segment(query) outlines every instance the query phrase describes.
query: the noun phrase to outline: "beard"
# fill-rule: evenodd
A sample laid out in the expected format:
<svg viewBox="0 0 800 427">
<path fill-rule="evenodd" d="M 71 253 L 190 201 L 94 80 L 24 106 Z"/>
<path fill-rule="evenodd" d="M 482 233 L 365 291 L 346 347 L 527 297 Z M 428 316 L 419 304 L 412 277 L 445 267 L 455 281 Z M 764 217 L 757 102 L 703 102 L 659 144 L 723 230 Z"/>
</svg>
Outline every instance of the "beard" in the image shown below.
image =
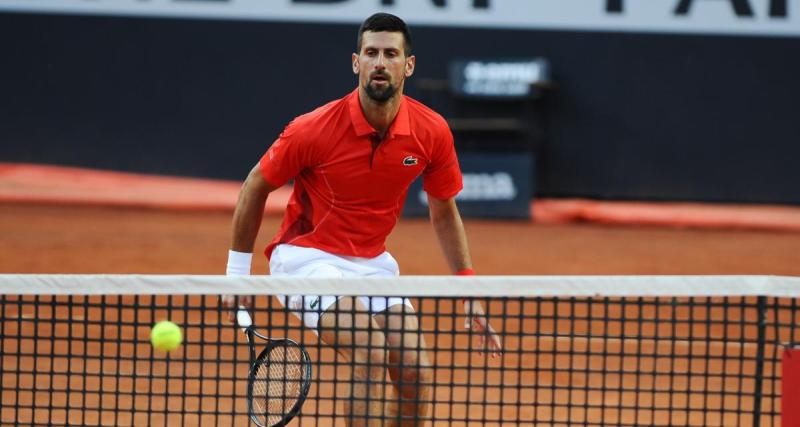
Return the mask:
<svg viewBox="0 0 800 427">
<path fill-rule="evenodd" d="M 386 87 L 379 89 L 375 87 L 371 84 L 372 80 L 370 80 L 364 87 L 365 91 L 369 98 L 378 103 L 385 103 L 389 101 L 395 94 L 397 90 L 397 87 L 387 81 Z"/>
</svg>

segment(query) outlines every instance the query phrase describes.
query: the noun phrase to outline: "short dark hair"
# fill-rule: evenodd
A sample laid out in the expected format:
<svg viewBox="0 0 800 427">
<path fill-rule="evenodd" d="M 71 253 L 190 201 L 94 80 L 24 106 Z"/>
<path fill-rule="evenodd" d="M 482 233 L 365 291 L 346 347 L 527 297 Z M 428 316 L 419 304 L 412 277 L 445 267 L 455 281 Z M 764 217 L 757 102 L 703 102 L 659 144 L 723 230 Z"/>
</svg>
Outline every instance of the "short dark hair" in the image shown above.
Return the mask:
<svg viewBox="0 0 800 427">
<path fill-rule="evenodd" d="M 410 30 L 402 19 L 394 15 L 386 13 L 375 13 L 365 20 L 360 27 L 357 40 L 357 52 L 361 52 L 363 33 L 367 31 L 374 32 L 402 32 L 404 39 L 404 52 L 405 56 L 411 56 L 412 44 Z"/>
</svg>

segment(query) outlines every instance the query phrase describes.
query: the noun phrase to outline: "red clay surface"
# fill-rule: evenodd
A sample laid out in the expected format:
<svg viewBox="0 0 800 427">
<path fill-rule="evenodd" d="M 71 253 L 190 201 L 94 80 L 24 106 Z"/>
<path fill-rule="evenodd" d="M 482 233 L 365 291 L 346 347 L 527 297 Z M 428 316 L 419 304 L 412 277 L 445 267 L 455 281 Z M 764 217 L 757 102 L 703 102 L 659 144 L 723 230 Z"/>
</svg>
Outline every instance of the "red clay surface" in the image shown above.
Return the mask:
<svg viewBox="0 0 800 427">
<path fill-rule="evenodd" d="M 160 176 L 45 165 L 6 163 L 0 162 L 0 202 L 24 202 L 33 203 L 156 208 L 174 210 L 210 210 L 231 211 L 236 203 L 240 182 Z M 660 225 L 664 226 L 729 229 L 734 228 L 800 232 L 800 206 L 781 205 L 623 202 L 579 199 L 538 199 L 530 206 L 534 222 L 545 224 L 551 223 L 590 222 L 616 224 Z M 282 213 L 291 191 L 287 186 L 273 193 L 267 203 L 266 210 L 273 213 Z"/>
<path fill-rule="evenodd" d="M 114 173 L 85 175 L 79 170 L 4 167 L 0 167 L 0 221 L 0 273 L 140 273 L 223 274 L 230 235 L 230 211 L 239 184 L 162 178 L 151 181 Z M 800 233 L 788 231 L 792 227 L 753 226 L 753 222 L 727 225 L 751 229 L 721 229 L 719 221 L 710 228 L 669 228 L 578 223 L 556 224 L 565 218 L 580 221 L 599 221 L 591 212 L 575 204 L 569 214 L 550 218 L 551 224 L 465 220 L 476 270 L 481 274 L 569 275 L 574 274 L 757 274 L 800 275 Z M 535 397 L 539 402 L 571 400 L 596 404 L 594 395 L 547 391 L 549 386 L 606 381 L 629 383 L 633 377 L 558 376 L 545 373 L 535 377 L 531 371 L 518 375 L 512 370 L 474 379 L 467 369 L 437 369 L 437 380 L 495 384 L 485 396 L 483 388 L 461 387 L 452 394 L 448 387 L 436 391 L 437 399 L 490 400 L 529 399 L 522 409 L 503 409 L 496 404 L 478 407 L 467 404 L 436 407 L 437 416 L 485 416 L 489 419 L 533 419 L 533 396 L 506 395 L 500 385 L 528 384 L 535 381 L 546 387 Z M 449 274 L 429 224 L 423 219 L 402 219 L 387 245 L 400 264 L 402 274 Z M 661 422 L 694 425 L 733 425 L 747 421 L 686 412 L 670 420 L 652 411 L 625 413 L 613 410 L 602 413 L 581 410 L 571 413 L 544 405 L 535 410 L 537 418 L 562 420 L 601 419 L 612 423 L 620 419 L 644 422 L 661 416 Z M 85 415 L 73 411 L 67 418 L 78 424 L 152 424 L 184 422 L 190 424 L 247 425 L 246 418 L 193 418 L 191 414 L 168 419 L 140 417 L 112 410 Z M 24 424 L 47 419 L 45 412 L 10 414 L 5 405 L 49 397 L 54 404 L 67 399 L 95 405 L 106 400 L 101 394 L 76 392 L 51 396 L 27 393 L 3 394 L 3 424 L 21 420 Z M 619 351 L 631 343 L 568 342 L 557 340 L 530 341 L 509 339 L 507 349 L 536 347 L 549 352 L 567 345 L 574 351 Z M 530 359 L 525 353 L 510 352 L 504 362 L 507 369 L 563 363 L 559 358 Z M 486 362 L 474 354 L 445 352 L 437 356 L 436 365 L 481 366 Z M 143 341 L 114 351 L 150 355 L 146 327 L 133 331 L 115 331 Z M 313 394 L 323 399 L 310 402 L 319 413 L 333 413 L 331 384 L 323 385 Z M 279 225 L 280 216 L 267 215 L 256 246 L 261 250 Z M 134 387 L 138 383 L 125 384 L 112 379 L 91 378 L 68 387 Z M 185 345 L 171 367 L 179 370 L 197 363 L 180 361 L 180 357 L 197 358 L 203 354 L 199 346 Z M 652 365 L 654 381 L 675 381 L 658 364 L 657 358 L 644 359 L 642 370 Z M 105 402 L 110 408 L 153 407 L 154 403 L 131 398 L 132 402 Z M 34 315 L 30 304 L 4 311 L 8 319 Z M 792 224 L 795 208 L 777 207 L 779 224 Z M 159 410 L 181 402 L 195 411 L 198 401 L 163 400 L 155 404 Z M 241 376 L 241 362 L 221 366 L 219 374 Z M 606 397 L 612 406 L 637 398 L 628 392 Z M 679 396 L 688 406 L 721 404 L 713 399 L 699 402 L 685 393 Z M 221 392 L 242 394 L 240 381 L 216 386 Z M 243 411 L 240 398 L 217 403 L 221 409 Z M 18 361 L 22 369 L 50 369 L 28 357 Z M 279 211 L 286 198 L 285 191 L 271 201 L 269 212 Z M 669 399 L 661 392 L 638 397 L 653 403 Z M 229 331 L 205 338 L 235 341 L 234 332 Z M 254 270 L 259 274 L 268 272 L 265 259 L 258 257 Z M 145 368 L 163 374 L 169 367 L 156 363 Z M 67 353 L 66 344 L 56 340 L 52 352 Z M 111 368 L 96 365 L 93 369 L 132 370 L 124 363 Z M 64 173 L 50 185 L 37 179 Z M 209 386 L 195 382 L 183 386 L 195 391 Z M 422 319 L 427 331 L 438 328 L 430 319 Z M 107 332 L 89 328 L 81 333 L 98 336 Z M 326 350 L 314 356 L 331 361 L 332 353 Z M 196 313 L 183 320 L 186 324 L 200 321 Z M 588 359 L 574 363 L 600 364 L 607 362 Z M 14 322 L 9 320 L 3 333 L 11 334 Z M 719 370 L 719 363 L 712 363 L 702 369 Z M 37 181 L 37 191 L 21 191 Z M 543 204 L 541 213 L 559 206 Z M 148 319 L 155 315 L 146 310 L 139 314 Z M 525 326 L 509 324 L 506 332 Z M 168 385 L 146 385 L 159 391 Z M 753 405 L 745 399 L 731 405 Z M 153 196 L 152 188 L 168 189 Z M 648 349 L 657 343 L 638 343 Z M 455 346 L 467 348 L 463 338 Z M 315 425 L 306 417 L 301 425 Z M 315 340 L 307 331 L 302 339 Z M 221 349 L 230 357 L 234 349 Z M 37 382 L 32 375 L 22 381 Z M 742 387 L 729 382 L 725 387 Z M 437 344 L 450 347 L 452 341 Z M 277 327 L 283 322 L 270 319 Z M 46 335 L 53 330 L 39 330 Z"/>
<path fill-rule="evenodd" d="M 538 225 L 527 222 L 465 221 L 477 271 L 484 274 L 756 274 L 800 275 L 800 237 L 797 233 L 766 231 L 680 229 L 579 224 Z M 0 273 L 143 273 L 222 274 L 229 241 L 230 214 L 226 212 L 201 212 L 26 204 L 1 204 L 0 209 Z M 494 384 L 485 396 L 483 387 L 461 387 L 452 394 L 448 387 L 437 388 L 436 398 L 496 402 L 499 394 L 506 400 L 517 398 L 528 402 L 520 408 L 463 404 L 436 407 L 436 416 L 484 416 L 490 420 L 538 418 L 568 420 L 597 419 L 647 422 L 664 416 L 654 411 L 569 411 L 541 404 L 534 414 L 533 401 L 598 403 L 594 394 L 550 391 L 549 385 L 583 384 L 601 381 L 629 384 L 635 379 L 621 375 L 596 378 L 591 375 L 563 376 L 527 371 L 517 376 L 513 368 L 558 365 L 563 360 L 544 356 L 534 360 L 525 353 L 509 353 L 503 365 L 512 370 L 474 378 L 466 368 L 452 369 L 445 366 L 484 366 L 480 356 L 446 352 L 436 356 L 438 382 L 457 381 Z M 398 258 L 403 274 L 449 274 L 427 220 L 403 220 L 388 241 L 389 250 Z M 83 414 L 73 410 L 69 418 L 78 423 L 136 425 L 186 422 L 190 424 L 247 425 L 244 418 L 195 418 L 190 414 L 154 418 L 113 411 Z M 509 350 L 536 347 L 546 352 L 569 347 L 574 351 L 617 351 L 629 343 L 610 344 L 591 340 L 570 343 L 560 340 L 519 341 L 512 338 L 505 343 Z M 158 409 L 182 403 L 171 400 L 124 403 L 108 401 L 100 394 L 74 391 L 68 399 L 89 404 Z M 718 413 L 709 416 L 698 410 L 673 416 L 672 422 L 694 425 L 732 425 L 747 421 L 747 417 L 725 418 Z M 323 414 L 334 414 L 331 396 L 333 384 L 327 383 L 315 390 L 307 409 Z M 654 369 L 653 381 L 677 381 L 667 373 L 687 362 L 658 367 L 658 359 L 644 359 L 641 369 Z M 535 381 L 545 387 L 535 396 L 504 391 L 500 385 L 529 384 Z M 180 361 L 182 356 L 197 358 L 203 354 L 198 346 L 184 345 L 170 372 L 198 363 Z M 266 216 L 257 246 L 262 248 L 279 224 L 279 216 Z M 147 327 L 127 334 L 138 337 L 143 344 L 117 351 L 148 355 Z M 642 404 L 658 404 L 674 398 L 660 392 L 640 396 Z M 689 405 L 720 405 L 719 399 L 701 400 L 685 393 L 677 397 Z M 76 386 L 110 387 L 127 385 L 123 382 L 105 383 L 106 379 L 71 384 Z M 222 366 L 220 374 L 241 376 L 242 362 Z M 625 393 L 604 397 L 612 407 L 636 397 Z M 243 382 L 222 384 L 220 392 L 243 393 Z M 237 411 L 243 411 L 240 398 L 218 403 L 223 410 L 235 405 Z M 34 400 L 32 393 L 3 397 L 5 406 L 8 399 Z M 161 375 L 169 368 L 156 364 L 145 368 Z M 202 382 L 184 384 L 190 392 L 200 390 Z M 333 361 L 331 352 L 326 350 L 313 356 Z M 262 259 L 255 267 L 256 274 L 268 272 Z M 236 341 L 232 331 L 227 335 L 206 338 Z M 13 416 L 30 423 L 32 415 L 22 412 Z M 423 319 L 426 330 L 437 329 L 432 319 Z M 726 405 L 749 406 L 753 403 L 742 399 Z M 21 360 L 23 369 L 31 369 L 33 359 Z M 604 364 L 591 358 L 573 363 Z M 51 397 L 56 404 L 68 395 L 64 393 Z M 636 344 L 640 350 L 656 345 L 648 342 Z M 200 403 L 184 400 L 192 412 Z M 703 369 L 720 370 L 719 363 L 712 363 Z M 302 338 L 314 343 L 314 337 L 307 332 Z M 456 347 L 467 348 L 468 344 L 461 338 Z M 509 324 L 506 332 L 525 326 Z M 158 392 L 167 385 L 148 385 Z M 9 413 L 4 410 L 4 423 L 11 422 Z M 316 425 L 308 417 L 300 425 Z M 183 322 L 197 322 L 195 313 Z M 99 336 L 98 328 L 83 333 Z M 57 340 L 54 352 L 64 353 Z M 729 382 L 724 386 L 736 388 L 743 385 Z M 332 381 L 331 372 L 319 374 Z M 335 424 L 322 418 L 319 425 Z M 452 341 L 436 343 L 445 346 L 452 345 Z M 132 369 L 123 363 L 117 369 Z M 277 327 L 283 322 L 270 319 Z M 36 416 L 46 420 L 44 411 Z M 723 387 L 712 382 L 707 387 Z M 36 400 L 49 397 L 40 393 Z M 678 351 L 671 347 L 660 351 Z"/>
<path fill-rule="evenodd" d="M 684 229 L 655 227 L 584 224 L 540 225 L 525 222 L 501 222 L 466 219 L 466 225 L 476 270 L 482 274 L 755 274 L 800 275 L 800 233 L 771 231 Z M 191 212 L 54 205 L 0 204 L 0 273 L 146 273 L 223 274 L 230 237 L 230 212 Z M 388 248 L 399 261 L 402 274 L 449 274 L 430 226 L 425 219 L 403 219 L 388 241 Z M 267 215 L 256 246 L 262 249 L 278 228 L 280 216 Z M 265 259 L 254 264 L 255 272 L 264 274 L 267 270 Z"/>
</svg>

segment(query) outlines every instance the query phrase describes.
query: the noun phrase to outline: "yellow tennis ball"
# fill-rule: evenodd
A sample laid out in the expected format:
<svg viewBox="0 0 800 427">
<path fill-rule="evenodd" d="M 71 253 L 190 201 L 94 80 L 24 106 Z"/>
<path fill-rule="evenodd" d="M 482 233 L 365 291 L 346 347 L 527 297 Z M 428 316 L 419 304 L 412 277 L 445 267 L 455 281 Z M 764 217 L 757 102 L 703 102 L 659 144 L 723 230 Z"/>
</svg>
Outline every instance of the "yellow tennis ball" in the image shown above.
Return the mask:
<svg viewBox="0 0 800 427">
<path fill-rule="evenodd" d="M 182 333 L 180 327 L 171 321 L 164 320 L 157 322 L 151 330 L 150 338 L 153 346 L 154 347 L 159 350 L 168 352 L 178 347 L 182 341 Z"/>
</svg>

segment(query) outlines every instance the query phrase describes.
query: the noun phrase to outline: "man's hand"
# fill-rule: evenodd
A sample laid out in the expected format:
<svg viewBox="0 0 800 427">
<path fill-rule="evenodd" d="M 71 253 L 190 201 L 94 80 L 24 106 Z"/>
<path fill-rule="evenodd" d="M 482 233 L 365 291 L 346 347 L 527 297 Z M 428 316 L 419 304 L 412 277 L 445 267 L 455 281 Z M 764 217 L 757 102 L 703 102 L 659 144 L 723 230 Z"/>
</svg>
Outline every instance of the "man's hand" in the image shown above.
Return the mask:
<svg viewBox="0 0 800 427">
<path fill-rule="evenodd" d="M 227 308 L 229 322 L 234 323 L 236 322 L 236 314 L 239 308 L 242 307 L 249 309 L 252 307 L 253 297 L 249 295 L 221 295 L 221 304 L 223 308 Z"/>
<path fill-rule="evenodd" d="M 494 329 L 489 323 L 481 303 L 473 300 L 465 299 L 464 304 L 465 320 L 464 327 L 469 330 L 474 328 L 479 338 L 479 353 L 483 354 L 484 350 L 491 351 L 492 358 L 496 357 L 501 353 L 502 349 L 501 341 L 499 336 Z"/>
</svg>

